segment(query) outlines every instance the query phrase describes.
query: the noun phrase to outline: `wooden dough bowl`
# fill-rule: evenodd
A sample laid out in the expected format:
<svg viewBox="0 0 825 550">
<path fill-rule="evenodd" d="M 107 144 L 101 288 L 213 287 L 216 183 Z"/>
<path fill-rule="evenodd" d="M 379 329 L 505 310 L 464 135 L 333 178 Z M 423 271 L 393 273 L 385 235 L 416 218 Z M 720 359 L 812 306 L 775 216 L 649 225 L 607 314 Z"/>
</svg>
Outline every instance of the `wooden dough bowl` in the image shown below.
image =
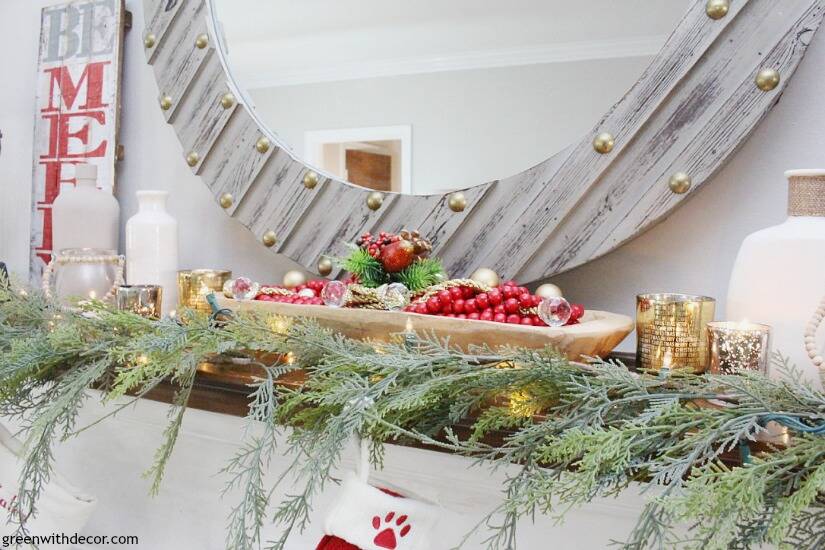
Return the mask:
<svg viewBox="0 0 825 550">
<path fill-rule="evenodd" d="M 560 328 L 532 327 L 484 321 L 464 320 L 411 313 L 326 307 L 262 301 L 240 301 L 218 297 L 218 302 L 221 307 L 237 311 L 251 310 L 287 317 L 302 317 L 315 319 L 322 325 L 352 338 L 363 339 L 386 340 L 390 335 L 404 332 L 409 325 L 417 332 L 435 333 L 438 337 L 449 337 L 451 343 L 465 349 L 469 345 L 487 345 L 493 348 L 506 345 L 529 348 L 542 348 L 550 344 L 565 353 L 570 360 L 578 360 L 584 357 L 606 357 L 633 329 L 633 321 L 627 316 L 601 311 L 587 311 L 579 324 Z"/>
</svg>

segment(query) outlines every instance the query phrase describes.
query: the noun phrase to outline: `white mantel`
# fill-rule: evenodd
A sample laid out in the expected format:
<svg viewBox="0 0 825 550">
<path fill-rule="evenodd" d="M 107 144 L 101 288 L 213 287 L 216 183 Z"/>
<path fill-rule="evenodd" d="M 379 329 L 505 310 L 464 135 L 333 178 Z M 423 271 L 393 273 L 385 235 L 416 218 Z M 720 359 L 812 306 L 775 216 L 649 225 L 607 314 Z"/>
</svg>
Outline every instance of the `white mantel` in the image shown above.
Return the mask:
<svg viewBox="0 0 825 550">
<path fill-rule="evenodd" d="M 60 446 L 56 454 L 60 472 L 85 492 L 96 495 L 100 503 L 85 532 L 89 534 L 136 535 L 141 539 L 138 548 L 156 550 L 223 550 L 226 520 L 231 506 L 237 502 L 237 494 L 219 498 L 226 478 L 219 473 L 240 443 L 246 424 L 243 418 L 196 410 L 188 410 L 159 495 L 153 498 L 147 497 L 150 482 L 140 476 L 152 463 L 155 450 L 161 443 L 169 405 L 143 400 Z M 468 531 L 501 501 L 502 484 L 507 473 L 516 473 L 516 467 L 494 473 L 474 465 L 472 460 L 448 454 L 390 445 L 386 457 L 386 470 L 373 475 L 372 481 L 408 490 L 445 508 L 433 540 L 439 543 L 431 550 L 448 550 L 458 543 Z M 551 518 L 542 517 L 536 525 L 524 520 L 519 537 L 519 549 L 557 548 L 567 550 L 590 550 L 607 547 L 610 539 L 623 539 L 632 527 L 644 499 L 633 490 L 617 499 L 602 499 L 570 514 L 564 524 L 558 527 Z M 304 534 L 296 534 L 287 546 L 288 550 L 313 550 L 322 537 L 322 521 L 338 490 L 332 484 L 318 502 L 312 518 L 318 518 Z M 95 392 L 80 416 L 78 427 L 86 426 L 113 409 L 97 405 Z M 292 459 L 278 454 L 268 471 L 277 476 Z M 355 469 L 355 447 L 347 450 L 341 469 Z M 485 535 L 483 530 L 467 544 L 466 550 L 478 550 Z M 275 538 L 279 533 L 270 527 L 264 533 L 266 541 Z"/>
</svg>

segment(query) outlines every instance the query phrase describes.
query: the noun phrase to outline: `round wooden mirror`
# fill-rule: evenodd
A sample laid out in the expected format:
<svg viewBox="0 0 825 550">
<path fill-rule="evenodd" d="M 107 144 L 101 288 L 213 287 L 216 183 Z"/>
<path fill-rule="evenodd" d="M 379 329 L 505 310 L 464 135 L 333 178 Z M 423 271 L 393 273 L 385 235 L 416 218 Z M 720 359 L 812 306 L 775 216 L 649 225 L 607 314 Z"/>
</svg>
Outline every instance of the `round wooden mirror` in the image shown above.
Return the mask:
<svg viewBox="0 0 825 550">
<path fill-rule="evenodd" d="M 154 66 L 159 88 L 158 105 L 177 132 L 183 147 L 182 158 L 201 176 L 223 208 L 260 238 L 263 246 L 287 256 L 313 270 L 325 256 L 341 254 L 362 232 L 412 228 L 429 237 L 451 276 L 464 276 L 483 265 L 509 278 L 529 282 L 575 267 L 606 253 L 653 225 L 698 189 L 719 169 L 781 96 L 822 17 L 824 0 L 787 0 L 779 4 L 769 0 L 695 0 L 686 2 L 678 23 L 629 91 L 572 144 L 525 172 L 472 185 L 461 180 L 461 189 L 421 195 L 363 188 L 308 163 L 281 139 L 277 122 L 266 120 L 232 67 L 232 44 L 224 44 L 218 0 L 145 0 L 148 20 L 143 38 L 148 61 Z M 506 154 L 509 136 L 490 133 L 502 155 Z M 319 0 L 301 4 L 305 10 L 325 4 Z M 301 31 L 312 37 L 314 28 L 311 19 Z M 637 10 L 651 9 L 646 2 L 638 2 Z M 432 185 L 453 187 L 440 180 Z M 335 98 L 334 88 L 324 95 Z"/>
</svg>

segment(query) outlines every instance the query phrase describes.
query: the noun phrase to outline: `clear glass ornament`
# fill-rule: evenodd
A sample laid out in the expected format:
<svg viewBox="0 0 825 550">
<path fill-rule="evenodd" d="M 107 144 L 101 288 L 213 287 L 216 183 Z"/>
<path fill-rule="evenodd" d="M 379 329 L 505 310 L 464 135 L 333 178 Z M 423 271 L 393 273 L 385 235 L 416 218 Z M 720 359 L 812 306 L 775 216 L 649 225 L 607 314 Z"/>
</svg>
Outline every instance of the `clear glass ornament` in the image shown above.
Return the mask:
<svg viewBox="0 0 825 550">
<path fill-rule="evenodd" d="M 410 293 L 406 286 L 401 283 L 392 283 L 387 285 L 383 285 L 379 290 L 379 298 L 388 310 L 395 311 L 402 309 L 408 305 Z"/>
<path fill-rule="evenodd" d="M 260 289 L 260 285 L 257 283 L 246 277 L 239 277 L 233 280 L 232 280 L 227 283 L 233 299 L 238 300 L 250 300 L 256 297 Z"/>
<path fill-rule="evenodd" d="M 347 290 L 347 285 L 340 281 L 334 280 L 327 283 L 322 290 L 321 297 L 325 305 L 332 307 L 341 307 L 345 305 Z"/>
<path fill-rule="evenodd" d="M 561 297 L 544 298 L 538 307 L 538 315 L 549 327 L 560 327 L 566 325 L 570 319 L 572 314 L 572 308 L 568 301 Z"/>
</svg>

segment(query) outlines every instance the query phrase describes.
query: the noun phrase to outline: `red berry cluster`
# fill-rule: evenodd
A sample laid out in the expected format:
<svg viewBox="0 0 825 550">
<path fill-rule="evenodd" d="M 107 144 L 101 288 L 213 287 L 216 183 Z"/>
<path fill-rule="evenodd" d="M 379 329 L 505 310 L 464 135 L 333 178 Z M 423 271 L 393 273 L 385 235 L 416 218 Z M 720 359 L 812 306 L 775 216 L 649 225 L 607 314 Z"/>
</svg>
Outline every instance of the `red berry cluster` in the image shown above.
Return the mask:
<svg viewBox="0 0 825 550">
<path fill-rule="evenodd" d="M 542 301 L 541 297 L 533 295 L 523 286 L 518 286 L 514 281 L 505 281 L 501 286 L 485 292 L 469 287 L 453 287 L 439 292 L 425 301 L 408 306 L 405 311 L 417 313 L 463 319 L 488 321 L 529 326 L 547 326 L 541 318 L 532 312 Z M 583 306 L 576 304 L 572 306 L 572 314 L 568 325 L 577 324 L 584 313 Z"/>
<path fill-rule="evenodd" d="M 286 289 L 282 286 L 276 285 L 269 285 L 262 287 L 262 291 L 257 296 L 255 300 L 306 305 L 325 305 L 320 296 L 325 286 L 329 281 L 325 279 L 318 279 L 309 281 L 305 284 L 292 289 L 291 294 L 266 294 L 265 288 Z M 303 296 L 299 293 L 306 289 L 312 290 L 313 296 Z M 310 294 L 305 292 L 304 294 Z"/>
<path fill-rule="evenodd" d="M 393 243 L 401 240 L 402 236 L 382 231 L 377 236 L 373 236 L 370 232 L 366 232 L 356 241 L 356 245 L 368 251 L 368 252 L 372 257 L 377 259 L 379 258 L 384 247 Z"/>
</svg>

